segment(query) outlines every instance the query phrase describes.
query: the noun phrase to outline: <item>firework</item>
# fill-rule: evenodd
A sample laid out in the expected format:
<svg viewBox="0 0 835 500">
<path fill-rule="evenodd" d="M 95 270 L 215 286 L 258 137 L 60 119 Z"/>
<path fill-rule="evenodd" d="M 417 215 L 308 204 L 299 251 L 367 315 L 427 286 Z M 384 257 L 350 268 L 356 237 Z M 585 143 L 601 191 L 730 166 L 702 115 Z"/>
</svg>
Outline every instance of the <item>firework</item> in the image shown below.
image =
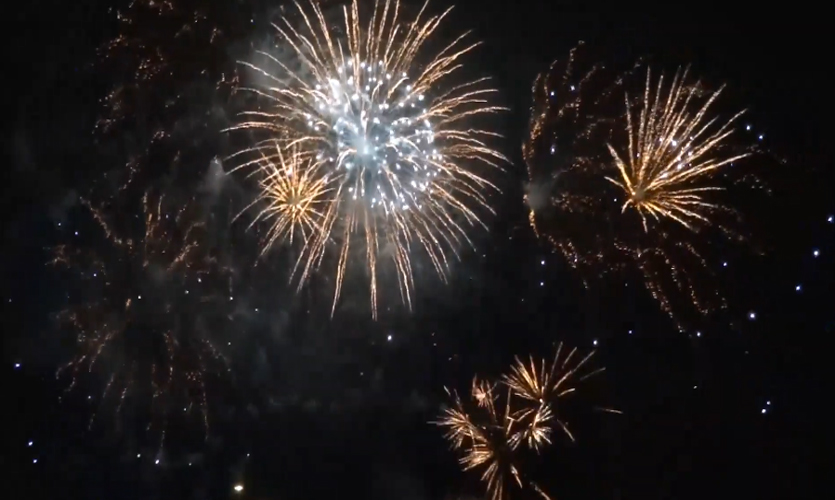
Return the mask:
<svg viewBox="0 0 835 500">
<path fill-rule="evenodd" d="M 206 433 L 209 429 L 208 375 L 229 370 L 228 362 L 210 338 L 208 321 L 212 321 L 211 330 L 217 331 L 217 320 L 222 320 L 223 302 L 211 280 L 223 273 L 201 245 L 205 228 L 193 203 L 179 204 L 160 195 L 146 191 L 138 213 L 85 203 L 103 241 L 93 247 L 66 245 L 57 248 L 51 264 L 70 270 L 78 281 L 80 296 L 59 314 L 60 321 L 74 332 L 79 355 L 58 370 L 57 377 L 69 377 L 68 394 L 88 375 L 101 375 L 106 381 L 98 408 L 113 400 L 117 416 L 129 402 L 138 408 L 148 396 L 151 416 L 147 430 L 156 429 L 163 445 L 168 420 L 176 414 L 198 414 Z M 92 426 L 98 412 L 94 410 L 88 423 Z M 207 311 L 218 314 L 218 318 L 204 317 Z"/>
<path fill-rule="evenodd" d="M 463 452 L 460 462 L 465 471 L 476 469 L 482 469 L 481 479 L 485 482 L 488 496 L 493 500 L 502 500 L 508 498 L 510 482 L 520 488 L 531 487 L 536 491 L 541 491 L 537 485 L 524 479 L 518 464 L 517 450 L 523 441 L 522 436 L 524 429 L 514 420 L 511 405 L 512 393 L 508 389 L 504 399 L 496 392 L 496 385 L 474 378 L 470 394 L 475 405 L 474 411 L 468 411 L 457 393 L 446 391 L 453 397 L 453 406 L 445 410 L 444 415 L 436 424 L 447 428 L 446 436 L 454 448 Z M 549 500 L 548 496 L 541 492 L 542 497 Z"/>
<path fill-rule="evenodd" d="M 481 469 L 488 494 L 493 500 L 506 499 L 511 485 L 531 490 L 546 500 L 550 498 L 540 486 L 524 474 L 521 465 L 523 458 L 521 454 L 526 450 L 537 452 L 552 444 L 551 435 L 555 421 L 573 442 L 575 438 L 557 412 L 563 398 L 575 392 L 579 383 L 603 371 L 603 368 L 581 373 L 594 354 L 594 350 L 580 359 L 575 348 L 564 354 L 561 342 L 552 362 L 548 363 L 544 360 L 537 362 L 531 357 L 527 365 L 517 357 L 508 374 L 502 377 L 500 383 L 492 383 L 475 378 L 470 389 L 470 405 L 465 404 L 457 393 L 448 391 L 453 400 L 453 405 L 445 409 L 441 419 L 436 424 L 446 428 L 445 436 L 454 448 L 463 454 L 460 460 L 464 470 Z M 621 413 L 609 408 L 597 408 L 612 413 Z M 497 390 L 500 384 L 505 390 Z"/>
<path fill-rule="evenodd" d="M 569 265 L 581 271 L 587 287 L 590 277 L 621 272 L 636 273 L 663 310 L 682 328 L 681 314 L 692 309 L 703 316 L 728 306 L 710 278 L 708 244 L 719 239 L 742 242 L 739 214 L 720 196 L 729 189 L 752 179 L 739 174 L 737 164 L 751 155 L 753 148 L 738 148 L 734 140 L 740 112 L 723 121 L 712 109 L 723 89 L 708 93 L 699 81 L 691 81 L 686 70 L 677 72 L 668 86 L 663 77 L 654 81 L 648 69 L 642 99 L 630 100 L 625 87 L 636 67 L 621 74 L 599 65 L 586 72 L 579 71 L 575 48 L 565 64 L 555 63 L 549 72 L 539 76 L 533 87 L 534 101 L 529 136 L 522 148 L 530 176 L 526 201 L 530 209 L 530 223 L 537 235 L 564 257 Z"/>
<path fill-rule="evenodd" d="M 618 152 L 612 145 L 608 146 L 617 167 L 619 176 L 606 178 L 624 191 L 625 200 L 622 212 L 632 207 L 639 214 L 645 231 L 649 231 L 647 220 L 649 214 L 657 223 L 664 217 L 675 221 L 692 230 L 696 223 L 710 224 L 710 215 L 721 207 L 706 197 L 709 192 L 723 190 L 717 183 L 714 172 L 748 156 L 750 152 L 733 155 L 722 154 L 721 149 L 733 131 L 732 127 L 743 112 L 739 112 L 719 127 L 711 130 L 716 119 L 708 114 L 709 109 L 721 92 L 721 88 L 710 95 L 708 99 L 695 110 L 690 104 L 699 98 L 699 85 L 685 85 L 687 71 L 675 75 L 669 89 L 664 88 L 663 77 L 659 78 L 656 89 L 653 93 L 651 74 L 648 69 L 642 109 L 638 118 L 634 117 L 634 108 L 626 97 L 628 145 L 627 152 Z"/>
<path fill-rule="evenodd" d="M 314 269 L 333 248 L 335 265 L 332 271 L 335 283 L 332 311 L 336 308 L 349 265 L 357 253 L 369 278 L 371 313 L 376 318 L 379 274 L 387 263 L 395 271 L 403 304 L 411 307 L 413 285 L 413 250 L 421 249 L 441 278 L 445 280 L 451 259 L 463 244 L 472 244 L 466 229 L 480 223 L 479 210 L 489 210 L 488 193 L 496 187 L 485 178 L 491 168 L 498 168 L 505 158 L 487 144 L 497 134 L 477 128 L 472 119 L 502 110 L 489 102 L 496 90 L 486 87 L 487 79 L 468 80 L 460 78 L 464 59 L 479 43 L 465 44 L 465 33 L 437 52 L 431 49 L 439 26 L 450 10 L 436 16 L 425 16 L 426 4 L 413 19 L 402 14 L 399 0 L 377 1 L 369 17 L 361 13 L 362 5 L 356 0 L 344 8 L 341 22 L 330 23 L 318 3 L 296 4 L 300 28 L 287 16 L 276 28 L 278 39 L 293 55 L 296 65 L 266 52 L 258 52 L 264 64 L 241 63 L 264 83 L 248 89 L 258 97 L 257 107 L 242 113 L 243 121 L 232 129 L 249 131 L 256 139 L 253 145 L 232 156 L 240 159 L 240 167 L 260 166 L 266 148 L 272 155 L 277 141 L 287 148 L 295 147 L 309 170 L 326 172 L 331 187 L 320 231 L 309 231 L 305 268 Z M 277 211 L 277 217 L 291 216 Z"/>
<path fill-rule="evenodd" d="M 334 189 L 327 174 L 321 166 L 311 166 L 308 158 L 301 154 L 297 146 L 285 151 L 276 143 L 273 150 L 260 149 L 261 157 L 252 175 L 258 175 L 259 193 L 255 200 L 245 211 L 257 203 L 262 207 L 253 220 L 251 226 L 262 220 L 270 221 L 270 227 L 266 234 L 262 250 L 262 254 L 270 249 L 276 241 L 288 241 L 292 244 L 297 238 L 304 244 L 295 265 L 294 272 L 304 263 L 300 283 L 304 283 L 314 263 L 313 259 L 304 257 L 322 255 L 319 246 L 325 243 L 323 237 L 325 224 L 329 216 L 327 210 L 333 207 L 328 203 L 329 197 Z"/>
<path fill-rule="evenodd" d="M 553 361 L 549 364 L 543 359 L 537 363 L 532 356 L 527 364 L 517 357 L 509 374 L 503 377 L 503 381 L 516 396 L 531 404 L 527 407 L 521 408 L 514 415 L 515 420 L 528 423 L 520 437 L 526 440 L 529 447 L 537 450 L 546 444 L 551 444 L 551 422 L 556 422 L 571 441 L 575 440 L 566 423 L 556 415 L 559 400 L 575 392 L 579 383 L 605 370 L 605 368 L 599 368 L 584 374 L 579 373 L 596 352 L 592 351 L 582 358 L 574 358 L 578 348 L 573 348 L 563 356 L 562 350 L 563 344 L 559 343 Z M 598 408 L 615 414 L 620 412 L 610 408 Z"/>
</svg>

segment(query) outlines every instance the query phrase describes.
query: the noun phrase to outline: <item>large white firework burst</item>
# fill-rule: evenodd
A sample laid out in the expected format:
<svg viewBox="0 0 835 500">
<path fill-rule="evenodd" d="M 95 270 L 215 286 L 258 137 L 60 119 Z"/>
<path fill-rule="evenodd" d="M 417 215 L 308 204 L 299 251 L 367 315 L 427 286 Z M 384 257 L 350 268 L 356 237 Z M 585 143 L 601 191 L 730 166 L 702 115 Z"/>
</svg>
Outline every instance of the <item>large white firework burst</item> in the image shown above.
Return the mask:
<svg viewBox="0 0 835 500">
<path fill-rule="evenodd" d="M 480 223 L 479 208 L 489 208 L 487 194 L 496 187 L 485 177 L 489 167 L 499 167 L 504 157 L 485 142 L 498 134 L 478 128 L 471 118 L 503 110 L 488 101 L 495 89 L 485 87 L 486 78 L 468 80 L 459 78 L 463 57 L 479 45 L 463 43 L 467 33 L 434 51 L 432 36 L 450 9 L 437 16 L 425 16 L 426 3 L 414 18 L 403 20 L 399 0 L 377 0 L 368 16 L 361 15 L 361 4 L 356 0 L 343 9 L 343 23 L 330 25 L 321 7 L 313 1 L 306 8 L 296 2 L 299 24 L 286 17 L 276 28 L 280 42 L 292 48 L 296 67 L 266 51 L 259 52 L 264 64 L 243 63 L 265 82 L 250 89 L 260 97 L 258 108 L 243 112 L 244 120 L 233 129 L 251 130 L 257 138 L 255 144 L 240 151 L 240 167 L 264 168 L 263 163 L 275 160 L 276 146 L 299 148 L 306 169 L 322 176 L 332 188 L 326 198 L 325 223 L 307 244 L 309 264 L 301 269 L 316 269 L 332 247 L 336 252 L 334 309 L 337 303 L 353 249 L 360 249 L 370 281 L 372 315 L 377 313 L 378 257 L 394 265 L 402 299 L 410 307 L 413 285 L 412 249 L 421 248 L 443 280 L 449 271 L 449 254 L 456 254 L 463 243 L 470 243 L 466 229 Z"/>
</svg>

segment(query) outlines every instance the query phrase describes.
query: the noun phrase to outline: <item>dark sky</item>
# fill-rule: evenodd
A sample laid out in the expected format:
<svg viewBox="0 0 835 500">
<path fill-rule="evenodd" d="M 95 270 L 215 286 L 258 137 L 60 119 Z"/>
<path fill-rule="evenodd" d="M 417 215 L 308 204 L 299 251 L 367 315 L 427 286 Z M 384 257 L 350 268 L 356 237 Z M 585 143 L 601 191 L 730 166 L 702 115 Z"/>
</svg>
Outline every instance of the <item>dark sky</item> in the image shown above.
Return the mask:
<svg viewBox="0 0 835 500">
<path fill-rule="evenodd" d="M 47 320 L 61 302 L 67 284 L 45 270 L 46 250 L 81 225 L 65 207 L 99 170 L 90 132 L 104 85 L 90 65 L 96 47 L 114 32 L 106 6 L 31 1 L 8 13 L 12 38 L 7 44 L 7 111 L 2 260 L 3 383 L 8 407 L 1 468 L 9 474 L 4 488 L 22 498 L 185 499 L 234 497 L 232 484 L 245 484 L 244 499 L 372 498 L 429 500 L 463 492 L 477 497 L 482 490 L 474 475 L 461 473 L 438 428 L 428 424 L 440 411 L 444 385 L 464 390 L 473 374 L 496 375 L 518 355 L 548 356 L 554 341 L 598 349 L 597 363 L 608 368 L 589 395 L 624 411 L 624 415 L 584 415 L 574 422 L 578 443 L 561 440 L 535 464 L 536 474 L 557 498 L 665 499 L 714 497 L 813 498 L 821 486 L 826 433 L 818 425 L 830 395 L 823 342 L 835 332 L 834 298 L 835 206 L 830 115 L 833 104 L 826 47 L 834 42 L 826 12 L 796 3 L 779 7 L 694 4 L 658 6 L 624 3 L 488 0 L 459 2 L 447 26 L 474 31 L 486 43 L 475 63 L 479 70 L 494 75 L 511 112 L 505 117 L 503 149 L 513 161 L 490 233 L 475 240 L 480 250 L 459 264 L 448 288 L 430 281 L 413 314 L 395 311 L 376 323 L 354 317 L 330 322 L 314 288 L 262 324 L 252 320 L 238 338 L 236 381 L 218 392 L 221 416 L 206 443 L 172 446 L 161 453 L 128 430 L 84 432 L 89 407 L 57 403 L 64 385 L 54 377 L 56 366 L 70 354 Z M 770 245 L 764 258 L 729 257 L 729 296 L 740 315 L 681 333 L 637 293 L 610 291 L 591 297 L 558 258 L 517 229 L 526 223 L 521 199 L 524 168 L 519 147 L 525 132 L 532 80 L 554 59 L 563 56 L 581 39 L 611 61 L 629 61 L 642 55 L 667 72 L 688 64 L 708 81 L 727 82 L 730 101 L 751 110 L 751 120 L 788 164 L 768 177 L 776 188 L 769 206 L 751 217 Z M 278 322 L 284 333 L 274 342 L 260 337 Z M 171 442 L 194 431 L 174 427 Z M 266 356 L 268 369 L 256 368 L 255 357 Z"/>
</svg>

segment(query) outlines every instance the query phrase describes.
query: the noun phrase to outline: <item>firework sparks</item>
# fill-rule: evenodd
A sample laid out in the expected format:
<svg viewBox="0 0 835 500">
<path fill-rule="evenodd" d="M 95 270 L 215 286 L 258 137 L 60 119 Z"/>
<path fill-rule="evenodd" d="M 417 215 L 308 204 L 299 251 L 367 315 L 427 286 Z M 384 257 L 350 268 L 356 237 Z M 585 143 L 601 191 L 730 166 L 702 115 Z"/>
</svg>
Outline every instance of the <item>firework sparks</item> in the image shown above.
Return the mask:
<svg viewBox="0 0 835 500">
<path fill-rule="evenodd" d="M 712 110 L 723 89 L 707 93 L 699 82 L 688 81 L 688 71 L 679 71 L 666 87 L 663 77 L 654 82 L 648 70 L 642 100 L 626 99 L 626 114 L 623 110 L 624 87 L 637 66 L 620 75 L 600 65 L 581 73 L 576 48 L 564 64 L 555 63 L 549 71 L 538 77 L 533 87 L 534 99 L 529 136 L 522 149 L 528 167 L 529 183 L 525 200 L 530 208 L 529 220 L 538 237 L 549 242 L 553 249 L 564 256 L 568 264 L 581 271 L 585 286 L 589 287 L 589 277 L 621 272 L 636 273 L 659 306 L 683 329 L 681 314 L 694 309 L 701 317 L 728 306 L 711 279 L 707 243 L 717 239 L 742 241 L 739 215 L 719 197 L 729 188 L 752 180 L 751 176 L 735 175 L 739 169 L 730 167 L 752 155 L 752 148 L 738 149 L 733 139 L 740 112 L 723 121 Z"/>
<path fill-rule="evenodd" d="M 309 165 L 310 160 L 300 153 L 299 148 L 295 146 L 285 152 L 277 142 L 272 151 L 260 148 L 261 158 L 252 175 L 258 175 L 259 193 L 254 202 L 244 209 L 243 213 L 257 203 L 263 207 L 257 214 L 249 227 L 262 220 L 269 221 L 270 226 L 262 246 L 262 254 L 270 249 L 276 241 L 288 241 L 292 244 L 296 238 L 302 241 L 303 247 L 296 262 L 294 274 L 304 262 L 300 287 L 305 281 L 315 263 L 314 259 L 304 257 L 322 255 L 319 246 L 325 243 L 323 237 L 325 224 L 329 216 L 328 211 L 331 207 L 328 203 L 328 198 L 334 189 L 329 181 L 329 177 L 323 168 Z"/>
<path fill-rule="evenodd" d="M 550 422 L 555 421 L 571 441 L 576 441 L 566 423 L 556 415 L 555 409 L 559 404 L 559 400 L 575 392 L 579 383 L 605 370 L 605 368 L 599 368 L 584 374 L 579 373 L 596 352 L 592 351 L 574 363 L 577 348 L 573 348 L 563 356 L 563 344 L 559 343 L 553 360 L 549 365 L 544 359 L 537 363 L 532 356 L 527 364 L 517 357 L 509 374 L 503 377 L 503 381 L 516 396 L 533 404 L 532 406 L 520 409 L 513 415 L 516 420 L 529 422 L 525 431 L 520 437 L 525 439 L 530 447 L 537 450 L 542 446 L 551 443 L 550 438 L 551 431 Z M 619 411 L 608 408 L 599 408 L 610 413 L 620 413 Z"/>
<path fill-rule="evenodd" d="M 530 360 L 528 364 L 517 358 L 508 373 L 501 378 L 504 396 L 499 395 L 498 384 L 474 378 L 470 392 L 471 404 L 465 404 L 455 392 L 446 391 L 452 398 L 452 405 L 444 410 L 442 417 L 435 424 L 446 428 L 445 436 L 454 448 L 463 454 L 460 460 L 464 470 L 481 469 L 490 499 L 500 500 L 508 497 L 509 486 L 513 484 L 522 489 L 530 489 L 546 500 L 551 499 L 540 486 L 525 475 L 520 467 L 521 459 L 520 455 L 525 449 L 537 452 L 552 444 L 551 438 L 553 422 L 557 423 L 571 440 L 575 440 L 567 425 L 557 414 L 557 408 L 564 397 L 576 391 L 579 383 L 603 371 L 603 368 L 581 373 L 594 354 L 594 350 L 580 359 L 576 348 L 564 353 L 560 342 L 552 362 Z M 609 408 L 598 408 L 611 413 L 621 413 Z"/>
<path fill-rule="evenodd" d="M 259 97 L 260 107 L 243 113 L 243 122 L 232 128 L 265 135 L 265 139 L 238 153 L 243 159 L 241 166 L 258 166 L 265 149 L 273 151 L 277 140 L 287 147 L 296 147 L 311 171 L 325 171 L 332 186 L 320 231 L 310 231 L 305 269 L 316 268 L 330 248 L 335 248 L 335 287 L 331 311 L 335 311 L 353 252 L 359 251 L 369 280 L 372 315 L 377 315 L 379 273 L 384 262 L 393 265 L 403 303 L 410 307 L 414 285 L 412 255 L 415 246 L 426 254 L 441 278 L 445 280 L 453 256 L 464 243 L 472 244 L 465 230 L 472 225 L 482 224 L 477 211 L 489 208 L 487 193 L 494 187 L 481 172 L 506 160 L 486 142 L 498 134 L 475 127 L 472 118 L 501 111 L 489 101 L 495 90 L 484 86 L 487 80 L 455 81 L 465 57 L 479 44 L 464 44 L 466 33 L 435 54 L 427 46 L 450 9 L 437 16 L 425 16 L 426 3 L 414 19 L 405 19 L 398 0 L 377 1 L 369 19 L 362 15 L 358 0 L 342 10 L 344 23 L 330 24 L 320 6 L 313 2 L 306 8 L 296 4 L 302 27 L 297 28 L 289 17 L 276 27 L 279 41 L 290 48 L 300 68 L 296 68 L 265 51 L 259 53 L 265 64 L 241 63 L 266 83 L 249 90 Z"/>
<path fill-rule="evenodd" d="M 453 406 L 446 409 L 441 419 L 436 424 L 447 428 L 446 436 L 455 449 L 463 451 L 460 462 L 464 470 L 483 469 L 481 478 L 486 484 L 488 495 L 492 500 L 502 500 L 508 497 L 508 482 L 512 480 L 520 489 L 525 486 L 516 461 L 515 452 L 522 441 L 519 427 L 513 418 L 510 405 L 512 395 L 508 389 L 505 402 L 498 401 L 499 395 L 495 393 L 496 385 L 474 378 L 470 395 L 476 404 L 476 411 L 467 411 L 457 393 L 446 391 L 453 397 Z"/>
<path fill-rule="evenodd" d="M 614 158 L 620 176 L 606 178 L 624 191 L 627 197 L 622 210 L 626 211 L 631 205 L 639 214 L 645 231 L 649 231 L 647 220 L 648 214 L 658 222 L 662 216 L 671 219 L 692 230 L 695 223 L 710 224 L 709 215 L 720 206 L 705 198 L 709 192 L 723 190 L 714 184 L 716 171 L 750 155 L 750 151 L 735 155 L 724 155 L 719 152 L 733 132 L 732 126 L 744 112 L 738 113 L 711 132 L 711 127 L 716 120 L 708 114 L 709 109 L 721 92 L 721 88 L 715 92 L 694 113 L 691 103 L 699 97 L 699 85 L 685 85 L 687 71 L 676 74 L 669 88 L 665 92 L 663 76 L 658 79 L 657 89 L 653 93 L 651 75 L 648 69 L 643 104 L 639 117 L 634 121 L 634 111 L 627 96 L 627 108 L 628 155 L 621 154 L 609 144 L 609 150 Z"/>
<path fill-rule="evenodd" d="M 81 297 L 60 313 L 59 319 L 75 333 L 79 354 L 57 372 L 58 377 L 68 376 L 70 380 L 66 393 L 71 392 L 87 374 L 103 374 L 107 381 L 99 400 L 99 409 L 115 395 L 116 413 L 120 414 L 127 402 L 141 402 L 149 386 L 151 419 L 148 424 L 148 431 L 156 423 L 162 447 L 168 420 L 177 412 L 189 414 L 196 409 L 206 433 L 209 429 L 207 375 L 213 372 L 215 365 L 228 372 L 228 363 L 205 332 L 206 326 L 194 318 L 196 308 L 203 308 L 216 297 L 208 281 L 216 263 L 199 248 L 204 225 L 196 220 L 193 203 L 175 210 L 165 197 L 146 193 L 141 200 L 141 218 L 130 215 L 123 218 L 113 215 L 119 213 L 86 204 L 106 243 L 89 249 L 69 245 L 58 247 L 50 264 L 71 270 L 80 281 Z M 130 229 L 137 221 L 142 224 L 137 238 Z M 92 412 L 89 425 L 93 425 L 97 412 Z"/>
</svg>

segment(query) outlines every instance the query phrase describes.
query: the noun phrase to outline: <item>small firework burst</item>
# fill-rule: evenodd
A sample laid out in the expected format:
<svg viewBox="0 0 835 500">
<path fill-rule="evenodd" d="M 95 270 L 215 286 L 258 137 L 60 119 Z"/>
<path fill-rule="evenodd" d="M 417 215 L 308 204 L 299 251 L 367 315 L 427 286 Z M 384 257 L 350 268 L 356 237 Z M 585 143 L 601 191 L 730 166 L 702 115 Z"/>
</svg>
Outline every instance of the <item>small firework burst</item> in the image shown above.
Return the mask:
<svg viewBox="0 0 835 500">
<path fill-rule="evenodd" d="M 520 488 L 525 487 L 517 462 L 516 452 L 522 440 L 519 433 L 524 431 L 513 419 L 513 411 L 510 406 L 512 394 L 507 389 L 505 399 L 496 393 L 496 385 L 474 378 L 470 394 L 475 407 L 468 410 L 456 392 L 446 391 L 453 397 L 453 405 L 445 410 L 437 425 L 448 428 L 445 435 L 454 448 L 463 452 L 460 462 L 465 471 L 477 469 L 482 471 L 481 479 L 485 482 L 488 495 L 492 500 L 501 500 L 508 498 L 509 492 L 508 488 L 511 481 Z"/>
<path fill-rule="evenodd" d="M 620 176 L 606 178 L 622 190 L 625 197 L 622 212 L 632 207 L 640 216 L 644 231 L 649 231 L 648 218 L 659 223 L 665 218 L 676 222 L 691 230 L 698 224 L 710 225 L 712 215 L 724 207 L 710 199 L 711 192 L 722 191 L 716 175 L 719 170 L 751 155 L 751 151 L 723 154 L 738 119 L 745 112 L 740 112 L 720 125 L 713 127 L 717 119 L 709 113 L 711 106 L 722 92 L 722 88 L 710 94 L 706 100 L 700 99 L 700 86 L 696 83 L 687 83 L 688 70 L 676 74 L 669 87 L 665 89 L 663 76 L 659 78 L 656 89 L 652 90 L 651 74 L 648 69 L 643 100 L 637 118 L 634 113 L 637 107 L 626 98 L 626 126 L 628 137 L 628 149 L 620 152 L 611 145 L 608 146 Z"/>
<path fill-rule="evenodd" d="M 577 390 L 577 384 L 598 373 L 603 372 L 603 368 L 580 374 L 581 370 L 593 356 L 594 351 L 575 361 L 576 347 L 563 355 L 561 343 L 552 362 L 530 360 L 529 365 L 517 358 L 509 373 L 503 376 L 500 383 L 492 383 L 475 378 L 471 387 L 469 404 L 465 403 L 456 392 L 446 391 L 452 398 L 452 405 L 444 410 L 442 417 L 435 424 L 446 428 L 445 436 L 453 448 L 463 453 L 460 461 L 465 471 L 476 469 L 482 470 L 481 480 L 486 484 L 488 496 L 493 500 L 501 500 L 509 497 L 512 484 L 520 489 L 532 491 L 545 500 L 550 500 L 548 494 L 524 473 L 522 454 L 527 450 L 538 453 L 553 443 L 551 436 L 555 422 L 573 442 L 575 438 L 557 412 L 563 398 Z M 610 408 L 599 408 L 610 413 L 621 413 Z"/>
<path fill-rule="evenodd" d="M 302 246 L 294 267 L 293 276 L 302 267 L 299 288 L 307 279 L 309 274 L 318 262 L 310 257 L 322 254 L 320 246 L 326 244 L 324 236 L 330 208 L 329 199 L 333 194 L 334 188 L 325 169 L 311 165 L 310 160 L 301 154 L 297 146 L 284 151 L 277 142 L 273 149 L 261 148 L 252 175 L 257 176 L 259 188 L 257 197 L 241 214 L 256 204 L 261 207 L 250 226 L 262 221 L 270 222 L 261 247 L 261 253 L 268 251 L 277 241 L 293 243 L 298 240 Z M 251 161 L 246 167 L 254 166 Z"/>
<path fill-rule="evenodd" d="M 519 409 L 515 414 L 515 420 L 529 422 L 524 437 L 529 447 L 537 450 L 546 444 L 551 444 L 550 438 L 552 422 L 556 422 L 571 441 L 575 440 L 566 423 L 556 414 L 561 399 L 575 392 L 578 384 L 591 377 L 604 371 L 604 366 L 582 374 L 582 369 L 594 355 L 595 350 L 580 358 L 574 357 L 577 352 L 576 347 L 563 354 L 563 343 L 559 343 L 553 361 L 549 364 L 543 359 L 537 362 L 532 356 L 526 363 L 517 357 L 509 373 L 503 377 L 503 381 L 516 396 L 528 402 L 529 406 Z M 598 408 L 604 411 L 615 413 L 621 412 L 610 408 Z"/>
<path fill-rule="evenodd" d="M 728 307 L 712 276 L 709 254 L 711 243 L 721 240 L 743 242 L 741 217 L 728 202 L 727 190 L 739 186 L 753 187 L 758 181 L 735 165 L 753 155 L 754 147 L 738 145 L 736 130 L 741 111 L 723 120 L 713 108 L 723 89 L 712 92 L 685 71 L 677 72 L 668 86 L 663 77 L 654 81 L 648 69 L 641 99 L 631 100 L 625 90 L 639 64 L 622 74 L 598 65 L 585 72 L 578 71 L 579 61 L 576 48 L 564 64 L 555 63 L 550 70 L 538 77 L 533 87 L 534 101 L 528 138 L 522 147 L 530 178 L 525 200 L 530 209 L 529 219 L 534 231 L 580 273 L 587 287 L 591 278 L 611 274 L 637 274 L 656 302 L 683 329 L 683 317 L 694 311 L 701 317 Z"/>
</svg>

